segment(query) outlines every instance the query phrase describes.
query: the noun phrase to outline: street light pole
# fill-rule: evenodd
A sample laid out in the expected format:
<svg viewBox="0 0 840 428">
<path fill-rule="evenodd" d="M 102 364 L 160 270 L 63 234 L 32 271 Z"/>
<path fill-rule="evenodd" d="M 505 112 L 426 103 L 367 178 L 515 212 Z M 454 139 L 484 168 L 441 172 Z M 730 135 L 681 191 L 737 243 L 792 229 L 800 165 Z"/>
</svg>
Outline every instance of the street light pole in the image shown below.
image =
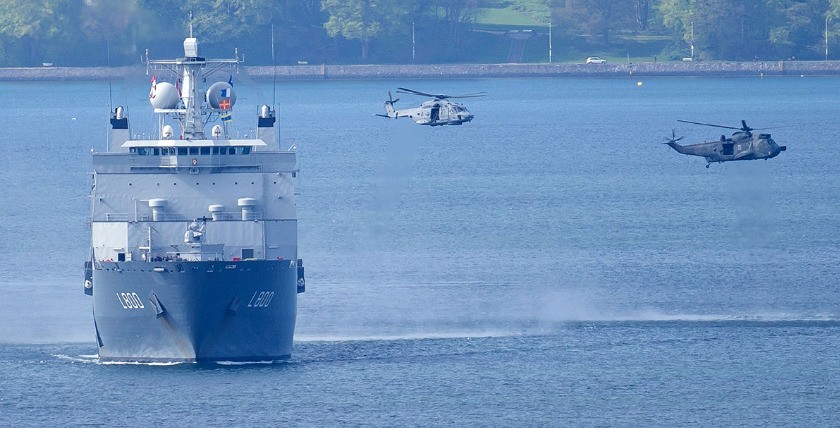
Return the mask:
<svg viewBox="0 0 840 428">
<path fill-rule="evenodd" d="M 552 24 L 550 20 L 549 25 L 549 48 L 548 52 L 549 56 L 549 64 L 553 63 L 552 62 Z"/>
</svg>

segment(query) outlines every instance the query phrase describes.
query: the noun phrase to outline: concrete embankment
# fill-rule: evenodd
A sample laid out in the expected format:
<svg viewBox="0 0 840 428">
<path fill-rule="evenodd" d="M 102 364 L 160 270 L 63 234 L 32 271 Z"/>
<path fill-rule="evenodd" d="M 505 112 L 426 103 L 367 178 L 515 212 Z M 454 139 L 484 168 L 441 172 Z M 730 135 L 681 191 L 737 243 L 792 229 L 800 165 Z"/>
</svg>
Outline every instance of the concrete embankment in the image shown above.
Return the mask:
<svg viewBox="0 0 840 428">
<path fill-rule="evenodd" d="M 714 61 L 710 62 L 659 62 L 600 64 L 449 64 L 443 65 L 422 64 L 412 65 L 307 65 L 285 66 L 244 66 L 245 71 L 255 80 L 330 79 L 387 79 L 432 78 L 533 77 L 607 77 L 652 76 L 817 76 L 840 75 L 840 61 L 782 61 L 726 62 Z M 28 67 L 0 68 L 0 81 L 81 80 L 95 80 L 122 79 L 128 76 L 141 75 L 145 72 L 141 66 L 131 67 Z"/>
</svg>

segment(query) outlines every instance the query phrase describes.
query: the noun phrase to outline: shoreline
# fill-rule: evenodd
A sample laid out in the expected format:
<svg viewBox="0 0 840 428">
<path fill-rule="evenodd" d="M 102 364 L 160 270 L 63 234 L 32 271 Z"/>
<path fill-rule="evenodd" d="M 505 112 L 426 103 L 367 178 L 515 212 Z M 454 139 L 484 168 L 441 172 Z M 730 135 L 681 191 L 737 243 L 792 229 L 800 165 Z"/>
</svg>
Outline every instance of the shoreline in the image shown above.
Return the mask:
<svg viewBox="0 0 840 428">
<path fill-rule="evenodd" d="M 254 80 L 376 79 L 449 78 L 549 77 L 612 77 L 645 76 L 729 77 L 752 76 L 840 76 L 840 61 L 759 61 L 745 62 L 705 61 L 701 62 L 656 62 L 600 64 L 559 63 L 523 64 L 423 64 L 401 65 L 304 65 L 282 66 L 241 66 Z M 69 81 L 123 79 L 127 77 L 146 73 L 143 65 L 128 67 L 18 67 L 0 68 L 0 81 Z"/>
</svg>

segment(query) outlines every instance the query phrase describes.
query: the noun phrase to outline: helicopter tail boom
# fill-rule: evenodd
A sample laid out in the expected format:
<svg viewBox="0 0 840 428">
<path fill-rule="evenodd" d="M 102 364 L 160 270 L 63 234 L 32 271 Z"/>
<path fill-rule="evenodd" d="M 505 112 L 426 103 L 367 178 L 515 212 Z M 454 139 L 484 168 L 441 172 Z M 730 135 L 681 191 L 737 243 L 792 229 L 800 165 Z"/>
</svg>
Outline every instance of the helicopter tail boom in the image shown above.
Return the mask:
<svg viewBox="0 0 840 428">
<path fill-rule="evenodd" d="M 684 154 L 688 153 L 687 152 L 684 147 L 676 143 L 675 140 L 670 140 L 665 143 L 679 153 Z"/>
</svg>

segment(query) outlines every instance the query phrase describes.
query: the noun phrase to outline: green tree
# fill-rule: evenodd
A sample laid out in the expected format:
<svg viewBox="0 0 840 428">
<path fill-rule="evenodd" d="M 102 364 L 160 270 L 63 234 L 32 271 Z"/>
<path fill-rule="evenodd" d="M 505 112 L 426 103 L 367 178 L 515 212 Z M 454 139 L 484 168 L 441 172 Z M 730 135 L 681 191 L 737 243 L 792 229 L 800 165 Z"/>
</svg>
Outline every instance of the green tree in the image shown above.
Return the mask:
<svg viewBox="0 0 840 428">
<path fill-rule="evenodd" d="M 768 52 L 769 40 L 768 22 L 770 9 L 764 1 L 756 0 L 663 0 L 660 7 L 665 25 L 682 34 L 685 41 L 696 46 L 696 54 L 705 59 L 715 59 L 746 60 L 761 57 Z"/>
<path fill-rule="evenodd" d="M 78 30 L 79 25 L 77 20 L 82 8 L 82 0 L 1 0 L 0 5 L 0 34 L 7 36 L 9 41 L 19 44 L 27 57 L 22 62 L 26 65 L 35 65 L 46 60 L 50 60 L 67 49 L 79 40 Z"/>
<path fill-rule="evenodd" d="M 381 32 L 390 30 L 396 22 L 400 21 L 406 9 L 401 6 L 400 0 L 322 0 L 321 5 L 322 9 L 328 13 L 329 17 L 324 26 L 330 37 L 340 36 L 349 40 L 358 40 L 361 44 L 361 60 L 367 63 L 369 56 L 371 43 Z"/>
<path fill-rule="evenodd" d="M 773 8 L 772 17 L 768 22 L 769 39 L 775 48 L 777 56 L 784 58 L 796 57 L 801 58 L 818 58 L 824 44 L 823 29 L 823 23 L 826 17 L 826 10 L 829 6 L 827 0 L 773 0 L 768 3 Z"/>
<path fill-rule="evenodd" d="M 448 28 L 448 41 L 456 46 L 460 45 L 462 32 L 466 24 L 474 21 L 477 12 L 478 0 L 439 0 L 433 3 L 437 14 L 442 17 L 447 24 Z"/>
</svg>

